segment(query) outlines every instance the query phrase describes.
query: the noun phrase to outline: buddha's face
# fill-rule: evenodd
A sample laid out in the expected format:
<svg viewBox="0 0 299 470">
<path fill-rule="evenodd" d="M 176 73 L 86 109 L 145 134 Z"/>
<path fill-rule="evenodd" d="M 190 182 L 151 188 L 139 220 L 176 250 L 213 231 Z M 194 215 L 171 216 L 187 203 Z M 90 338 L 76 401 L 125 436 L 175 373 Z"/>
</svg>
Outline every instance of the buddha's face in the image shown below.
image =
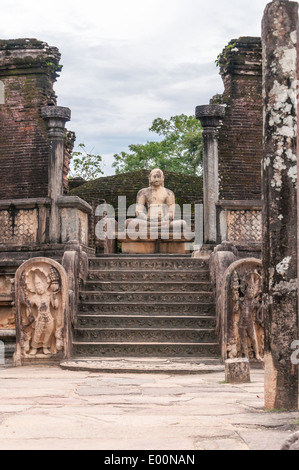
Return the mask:
<svg viewBox="0 0 299 470">
<path fill-rule="evenodd" d="M 150 185 L 156 187 L 162 186 L 163 184 L 164 179 L 163 178 L 163 173 L 159 170 L 155 170 L 157 171 L 153 171 L 150 176 Z"/>
</svg>

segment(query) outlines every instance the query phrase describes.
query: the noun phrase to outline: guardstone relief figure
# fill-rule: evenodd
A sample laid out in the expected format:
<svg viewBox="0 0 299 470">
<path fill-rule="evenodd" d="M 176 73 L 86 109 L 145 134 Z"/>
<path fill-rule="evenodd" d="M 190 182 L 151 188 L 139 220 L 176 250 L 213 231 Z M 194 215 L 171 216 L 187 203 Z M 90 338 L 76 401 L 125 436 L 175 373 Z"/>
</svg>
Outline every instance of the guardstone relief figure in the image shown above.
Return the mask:
<svg viewBox="0 0 299 470">
<path fill-rule="evenodd" d="M 59 286 L 56 282 L 52 284 L 51 279 L 44 270 L 33 268 L 26 276 L 26 281 L 27 289 L 34 294 L 33 295 L 27 304 L 31 319 L 34 320 L 32 324 L 33 332 L 30 355 L 36 355 L 38 348 L 42 347 L 44 354 L 52 354 L 49 350 L 51 340 L 55 330 L 55 325 L 54 314 L 51 313 L 51 307 L 55 310 L 59 309 L 57 294 L 59 291 Z M 36 308 L 36 316 L 31 312 L 35 306 Z M 61 349 L 60 345 L 57 350 Z"/>
<path fill-rule="evenodd" d="M 54 261 L 41 258 L 37 258 L 36 261 L 30 260 L 22 265 L 17 272 L 16 277 L 16 303 L 17 323 L 19 343 L 15 355 L 25 358 L 44 357 L 51 357 L 64 350 L 65 338 L 65 315 L 67 304 L 67 298 L 68 294 L 67 285 L 62 277 L 63 270 L 62 266 L 54 266 Z M 21 269 L 26 264 L 25 269 Z"/>
<path fill-rule="evenodd" d="M 248 272 L 240 278 L 236 270 L 234 271 L 231 278 L 231 285 L 233 309 L 233 313 L 235 317 L 235 334 L 237 341 L 238 357 L 252 358 L 253 353 L 256 360 L 263 361 L 260 352 L 263 348 L 263 313 L 261 299 L 261 276 L 256 272 Z"/>
</svg>

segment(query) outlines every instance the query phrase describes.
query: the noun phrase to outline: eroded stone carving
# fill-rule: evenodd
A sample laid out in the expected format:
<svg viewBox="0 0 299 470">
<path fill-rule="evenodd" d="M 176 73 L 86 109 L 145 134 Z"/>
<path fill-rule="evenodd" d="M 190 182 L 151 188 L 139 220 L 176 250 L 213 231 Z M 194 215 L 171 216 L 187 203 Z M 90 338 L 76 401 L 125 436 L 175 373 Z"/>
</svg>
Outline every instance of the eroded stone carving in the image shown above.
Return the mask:
<svg viewBox="0 0 299 470">
<path fill-rule="evenodd" d="M 233 210 L 227 211 L 227 240 L 236 243 L 246 243 L 250 242 L 261 243 L 262 239 L 262 219 L 261 211 L 253 210 Z"/>
<path fill-rule="evenodd" d="M 2 244 L 12 243 L 18 245 L 36 242 L 37 238 L 38 220 L 38 214 L 36 209 L 29 210 L 21 209 L 14 209 L 16 210 L 9 209 L 9 210 L 0 210 L 0 240 Z"/>
<path fill-rule="evenodd" d="M 238 333 L 237 356 L 242 357 L 249 358 L 252 354 L 251 350 L 253 350 L 256 359 L 261 361 L 260 350 L 263 350 L 263 330 L 263 318 L 261 298 L 262 286 L 262 282 L 261 275 L 255 271 L 247 273 L 240 278 L 236 270 L 232 275 L 231 284 L 233 311 L 238 328 Z"/>
<path fill-rule="evenodd" d="M 235 262 L 229 266 L 224 275 L 224 280 L 221 295 L 221 317 L 218 322 L 221 327 L 220 335 L 222 343 L 222 356 L 224 360 L 228 359 L 245 358 L 261 361 L 264 353 L 264 334 L 263 315 L 262 292 L 261 261 L 253 258 L 247 258 Z"/>
<path fill-rule="evenodd" d="M 15 365 L 21 365 L 22 359 L 39 357 L 40 358 L 52 357 L 58 354 L 66 351 L 65 344 L 67 339 L 66 334 L 67 329 L 66 318 L 66 314 L 68 310 L 68 288 L 66 274 L 62 266 L 58 263 L 50 259 L 44 258 L 36 258 L 23 263 L 16 273 L 16 310 L 17 346 L 14 358 Z"/>
<path fill-rule="evenodd" d="M 196 264 L 192 258 L 182 260 L 178 258 L 169 258 L 153 259 L 142 257 L 140 259 L 126 258 L 118 258 L 111 260 L 112 259 L 90 258 L 89 265 L 91 270 L 101 269 L 102 271 L 117 270 L 122 270 L 131 271 L 135 270 L 148 272 L 151 271 L 158 271 L 160 270 L 178 272 L 183 271 L 194 272 L 202 269 L 206 269 L 206 260 L 202 259 L 197 259 Z"/>
</svg>

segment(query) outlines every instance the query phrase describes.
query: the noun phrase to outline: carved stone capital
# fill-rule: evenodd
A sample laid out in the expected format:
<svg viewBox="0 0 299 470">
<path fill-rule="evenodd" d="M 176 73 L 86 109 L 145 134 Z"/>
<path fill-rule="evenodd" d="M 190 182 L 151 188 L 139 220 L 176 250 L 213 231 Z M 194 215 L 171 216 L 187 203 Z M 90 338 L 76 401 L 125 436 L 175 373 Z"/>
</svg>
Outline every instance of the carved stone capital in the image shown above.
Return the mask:
<svg viewBox="0 0 299 470">
<path fill-rule="evenodd" d="M 213 104 L 211 105 L 202 105 L 196 107 L 196 117 L 201 123 L 205 132 L 211 132 L 222 125 L 222 120 L 225 115 L 225 105 L 220 105 Z"/>
<path fill-rule="evenodd" d="M 71 111 L 70 109 L 66 107 L 56 106 L 46 106 L 41 108 L 41 117 L 46 120 L 60 120 L 65 122 L 70 121 L 71 117 Z"/>
</svg>

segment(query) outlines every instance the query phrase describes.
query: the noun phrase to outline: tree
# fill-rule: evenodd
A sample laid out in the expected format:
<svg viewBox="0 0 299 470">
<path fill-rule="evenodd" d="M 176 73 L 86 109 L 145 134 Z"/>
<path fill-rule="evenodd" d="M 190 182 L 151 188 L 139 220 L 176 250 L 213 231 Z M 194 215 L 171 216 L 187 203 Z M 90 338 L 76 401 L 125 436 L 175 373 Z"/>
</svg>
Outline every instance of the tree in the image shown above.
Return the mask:
<svg viewBox="0 0 299 470">
<path fill-rule="evenodd" d="M 88 153 L 85 147 L 85 144 L 82 143 L 77 146 L 82 150 L 72 152 L 72 157 L 73 169 L 70 170 L 69 177 L 73 178 L 76 177 L 81 177 L 87 181 L 91 181 L 97 178 L 104 173 L 102 170 L 102 157 L 99 155 L 95 155 Z"/>
<path fill-rule="evenodd" d="M 160 118 L 155 118 L 149 130 L 164 138 L 160 141 L 149 141 L 144 144 L 135 144 L 129 145 L 130 153 L 123 152 L 114 155 L 115 162 L 111 165 L 116 169 L 117 174 L 133 171 L 143 168 L 148 170 L 158 167 L 162 170 L 177 172 L 193 175 L 202 173 L 202 128 L 200 123 L 195 117 L 183 115 L 173 116 L 168 120 Z"/>
</svg>

